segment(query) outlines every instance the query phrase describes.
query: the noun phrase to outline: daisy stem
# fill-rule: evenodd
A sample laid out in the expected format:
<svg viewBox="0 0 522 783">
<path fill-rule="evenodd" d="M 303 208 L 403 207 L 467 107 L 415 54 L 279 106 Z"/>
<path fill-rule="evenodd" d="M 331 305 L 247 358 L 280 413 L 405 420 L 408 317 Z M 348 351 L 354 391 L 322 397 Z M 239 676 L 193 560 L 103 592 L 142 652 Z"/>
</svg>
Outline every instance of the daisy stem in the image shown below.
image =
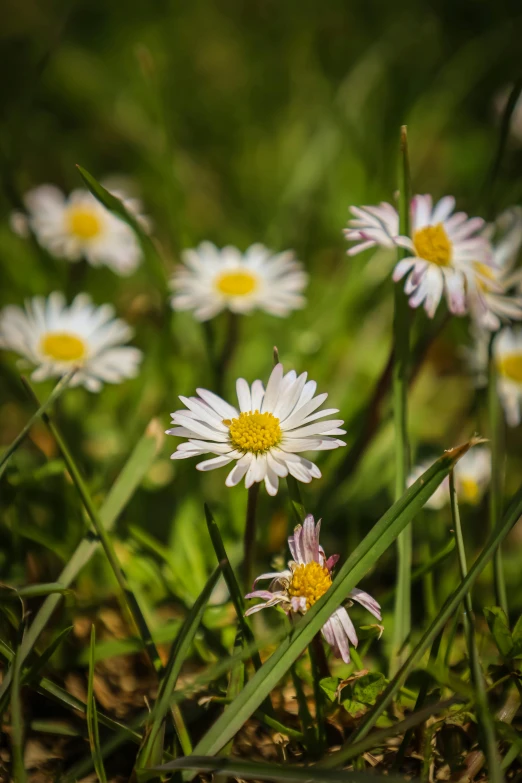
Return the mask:
<svg viewBox="0 0 522 783">
<path fill-rule="evenodd" d="M 325 653 L 320 634 L 316 634 L 308 648 L 310 657 L 313 680 L 313 685 L 316 713 L 316 724 L 318 747 L 318 753 L 322 754 L 326 744 L 325 700 L 325 696 L 320 684 L 321 679 L 330 677 L 330 673 Z"/>
<path fill-rule="evenodd" d="M 289 474 L 287 476 L 287 483 L 291 505 L 292 511 L 295 518 L 295 524 L 302 524 L 305 518 L 306 514 L 305 508 L 302 501 L 299 485 L 297 480 Z"/>
<path fill-rule="evenodd" d="M 239 317 L 235 312 L 227 311 L 227 322 L 225 338 L 221 352 L 217 362 L 216 371 L 216 392 L 219 396 L 223 394 L 227 370 L 231 363 L 239 341 Z"/>
<path fill-rule="evenodd" d="M 256 544 L 257 522 L 257 507 L 260 485 L 257 481 L 248 489 L 248 493 L 244 539 L 244 551 L 243 570 L 244 584 L 247 591 L 250 591 L 253 581 L 253 575 L 254 557 Z"/>
<path fill-rule="evenodd" d="M 394 357 L 392 381 L 395 430 L 395 501 L 404 494 L 409 468 L 409 447 L 407 417 L 407 403 L 410 330 L 410 312 L 407 298 L 400 286 L 395 284 L 394 291 L 395 300 L 393 329 L 394 339 Z M 412 528 L 409 524 L 398 537 L 397 544 L 398 558 L 392 654 L 390 668 L 392 675 L 400 665 L 400 654 L 409 635 L 411 626 L 411 575 L 412 553 Z M 410 236 L 410 184 L 407 133 L 405 125 L 401 129 L 401 148 L 399 222 L 399 231 L 402 236 Z M 399 248 L 398 257 L 399 261 L 406 256 L 406 251 Z"/>
<path fill-rule="evenodd" d="M 500 765 L 495 735 L 493 718 L 488 702 L 484 677 L 480 663 L 475 638 L 471 589 L 465 595 L 463 601 L 464 606 L 463 621 L 468 650 L 472 682 L 474 686 L 477 714 L 479 725 L 482 731 L 485 755 L 488 761 L 489 779 L 494 783 L 503 783 L 504 778 Z M 461 579 L 465 579 L 468 573 L 466 556 L 453 470 L 450 471 L 450 490 L 451 508 Z"/>
<path fill-rule="evenodd" d="M 497 390 L 497 383 L 495 363 L 492 357 L 490 348 L 488 387 L 488 404 L 489 430 L 491 449 L 491 481 L 489 499 L 489 518 L 491 531 L 495 528 L 502 513 L 502 489 L 503 453 L 501 438 L 502 417 Z M 507 596 L 501 547 L 496 552 L 493 561 L 493 568 L 496 605 L 500 606 L 508 617 L 508 609 Z"/>
<path fill-rule="evenodd" d="M 55 387 L 47 400 L 40 406 L 27 423 L 19 434 L 6 450 L 0 460 L 0 478 L 7 467 L 9 459 L 19 446 L 27 435 L 35 422 L 56 402 L 70 382 L 78 368 L 75 368 L 61 379 Z"/>
</svg>

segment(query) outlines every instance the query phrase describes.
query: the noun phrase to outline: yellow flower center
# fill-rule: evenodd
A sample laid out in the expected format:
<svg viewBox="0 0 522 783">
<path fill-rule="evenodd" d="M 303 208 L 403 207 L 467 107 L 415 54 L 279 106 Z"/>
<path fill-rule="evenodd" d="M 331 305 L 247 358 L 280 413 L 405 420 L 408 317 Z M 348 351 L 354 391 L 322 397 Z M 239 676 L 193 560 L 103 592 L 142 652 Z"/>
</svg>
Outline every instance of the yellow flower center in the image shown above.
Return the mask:
<svg viewBox="0 0 522 783">
<path fill-rule="evenodd" d="M 310 563 L 299 565 L 294 569 L 288 591 L 289 595 L 293 597 L 306 597 L 306 609 L 310 609 L 313 605 L 330 587 L 332 583 L 331 577 L 327 568 L 316 562 L 310 562 Z"/>
<path fill-rule="evenodd" d="M 237 270 L 233 271 L 225 272 L 218 277 L 215 284 L 218 291 L 226 296 L 234 297 L 235 296 L 245 296 L 253 292 L 257 286 L 257 278 L 251 272 L 244 270 Z"/>
<path fill-rule="evenodd" d="M 439 266 L 449 266 L 451 263 L 452 245 L 442 224 L 440 223 L 432 226 L 426 226 L 414 232 L 413 239 L 414 248 L 417 256 Z"/>
<path fill-rule="evenodd" d="M 257 410 L 253 412 L 241 412 L 238 418 L 222 420 L 229 427 L 230 439 L 233 447 L 241 451 L 254 453 L 265 452 L 279 443 L 282 437 L 282 432 L 277 418 L 271 413 L 261 413 Z"/>
<path fill-rule="evenodd" d="M 43 353 L 47 356 L 57 361 L 66 362 L 76 362 L 82 360 L 86 354 L 86 347 L 85 343 L 82 339 L 75 335 L 63 332 L 50 332 L 42 337 L 40 347 Z"/>
<path fill-rule="evenodd" d="M 464 502 L 475 505 L 478 503 L 480 496 L 479 484 L 473 478 L 461 478 L 459 481 L 459 487 L 461 498 Z"/>
<path fill-rule="evenodd" d="M 78 238 L 84 240 L 92 239 L 99 235 L 101 231 L 101 223 L 96 213 L 91 210 L 81 207 L 70 207 L 68 214 L 68 218 L 70 231 Z"/>
<path fill-rule="evenodd" d="M 522 383 L 522 354 L 518 353 L 513 353 L 498 357 L 497 364 L 499 373 L 503 376 L 518 383 Z"/>
<path fill-rule="evenodd" d="M 489 266 L 483 263 L 479 262 L 474 262 L 473 265 L 474 268 L 480 276 L 476 278 L 477 285 L 483 292 L 487 292 L 491 290 L 491 287 L 486 280 L 495 281 L 495 271 Z M 483 279 L 487 277 L 487 280 Z"/>
</svg>

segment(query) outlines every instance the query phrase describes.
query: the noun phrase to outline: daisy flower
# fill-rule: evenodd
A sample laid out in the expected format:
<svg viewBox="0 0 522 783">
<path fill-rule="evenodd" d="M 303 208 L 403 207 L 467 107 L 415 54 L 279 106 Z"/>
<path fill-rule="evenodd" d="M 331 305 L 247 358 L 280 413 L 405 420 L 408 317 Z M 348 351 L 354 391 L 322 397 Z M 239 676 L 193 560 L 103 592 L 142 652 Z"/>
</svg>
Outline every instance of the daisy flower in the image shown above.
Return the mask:
<svg viewBox="0 0 522 783">
<path fill-rule="evenodd" d="M 88 190 L 80 189 L 72 191 L 68 197 L 53 185 L 42 185 L 28 192 L 24 198 L 27 214 L 15 213 L 11 216 L 11 226 L 16 233 L 26 236 L 30 230 L 43 247 L 53 255 L 74 262 L 84 258 L 94 267 L 106 265 L 122 277 L 133 273 L 142 260 L 142 251 L 136 236 L 131 227 L 100 204 Z M 112 190 L 113 194 L 122 200 L 146 230 L 148 220 L 139 214 L 141 207 L 139 200 L 126 198 L 122 192 Z"/>
<path fill-rule="evenodd" d="M 79 368 L 71 380 L 71 386 L 84 385 L 89 391 L 98 392 L 104 383 L 117 383 L 136 376 L 142 355 L 138 349 L 125 345 L 132 335 L 132 330 L 124 321 L 114 318 L 114 309 L 111 305 L 95 306 L 87 294 L 79 294 L 68 307 L 64 295 L 55 291 L 47 299 L 36 297 L 26 302 L 25 309 L 11 305 L 0 311 L 0 347 L 18 353 L 36 367 L 31 376 L 33 380 L 40 381 L 65 375 L 75 367 Z"/>
<path fill-rule="evenodd" d="M 476 446 L 466 452 L 462 458 L 456 463 L 454 470 L 455 486 L 459 500 L 470 505 L 478 505 L 482 499 L 490 483 L 491 477 L 491 454 L 490 449 L 486 446 Z"/>
<path fill-rule="evenodd" d="M 279 478 L 291 475 L 301 482 L 308 483 L 314 478 L 321 478 L 321 473 L 314 463 L 301 456 L 300 452 L 334 449 L 345 444 L 336 437 L 346 432 L 338 427 L 344 423 L 341 419 L 318 420 L 336 413 L 337 409 L 318 410 L 327 397 L 326 393 L 315 396 L 317 385 L 314 381 L 307 381 L 307 372 L 297 376 L 293 370 L 284 375 L 282 364 L 277 364 L 272 371 L 266 389 L 260 380 L 255 380 L 251 386 L 241 377 L 236 384 L 238 407 L 234 407 L 215 394 L 205 389 L 197 389 L 197 397 L 179 397 L 187 408 L 171 413 L 173 427 L 167 434 L 189 439 L 177 447 L 171 459 L 183 459 L 208 453 L 218 455 L 197 464 L 197 468 L 203 471 L 212 470 L 235 462 L 225 482 L 228 487 L 236 486 L 244 477 L 246 488 L 264 480 L 269 495 L 277 495 Z"/>
<path fill-rule="evenodd" d="M 452 196 L 443 197 L 434 207 L 431 195 L 417 195 L 411 201 L 411 238 L 399 235 L 399 216 L 393 205 L 383 203 L 378 207 L 350 208 L 356 219 L 349 220 L 349 228 L 345 232 L 347 239 L 360 243 L 348 251 L 352 255 L 375 245 L 387 247 L 397 246 L 405 248 L 411 255 L 398 262 L 393 273 L 394 283 L 406 277 L 404 289 L 413 308 L 423 305 L 428 317 L 433 317 L 444 294 L 452 314 L 462 315 L 467 312 L 465 272 L 473 262 L 491 265 L 491 249 L 487 238 L 478 234 L 485 224 L 481 218 L 469 218 L 464 212 L 454 212 L 455 200 Z"/>
<path fill-rule="evenodd" d="M 510 289 L 520 286 L 522 275 L 520 271 L 513 272 L 522 243 L 522 207 L 513 207 L 504 211 L 493 224 L 488 225 L 482 234 L 492 242 L 493 262 L 490 266 L 478 261 L 473 262 L 466 274 L 467 280 L 467 294 L 470 313 L 479 328 L 495 331 L 499 329 L 502 321 L 515 320 L 522 320 L 522 296 L 510 293 Z"/>
<path fill-rule="evenodd" d="M 501 330 L 494 338 L 492 346 L 492 354 L 497 373 L 497 390 L 504 409 L 508 425 L 514 427 L 521 423 L 522 403 L 522 328 L 518 327 L 514 329 L 507 327 Z"/>
<path fill-rule="evenodd" d="M 258 598 L 265 601 L 248 609 L 244 615 L 250 615 L 262 609 L 279 605 L 288 614 L 305 614 L 327 591 L 332 584 L 332 571 L 339 558 L 337 554 L 326 558 L 323 548 L 319 545 L 320 521 L 315 526 L 313 515 L 308 515 L 302 524 L 295 527 L 293 536 L 288 537 L 289 548 L 293 559 L 288 564 L 288 570 L 262 574 L 255 580 L 254 585 L 261 580 L 272 579 L 268 589 L 254 591 L 246 595 L 246 599 Z M 342 658 L 345 663 L 350 663 L 349 644 L 357 648 L 358 640 L 355 628 L 345 608 L 341 606 L 335 610 L 322 629 L 322 634 L 336 656 Z M 350 592 L 349 598 L 361 604 L 381 622 L 380 606 L 368 593 L 356 588 Z"/>
<path fill-rule="evenodd" d="M 491 480 L 491 454 L 489 448 L 482 446 L 477 446 L 468 451 L 456 464 L 454 470 L 455 487 L 459 501 L 471 505 L 479 505 Z M 438 511 L 450 502 L 450 487 L 449 476 L 446 476 L 425 504 L 425 507 Z M 426 461 L 414 469 L 408 479 L 408 486 L 410 486 L 431 466 L 432 462 Z"/>
<path fill-rule="evenodd" d="M 253 244 L 242 254 L 237 248 L 229 246 L 220 249 L 210 242 L 203 242 L 195 249 L 186 250 L 182 254 L 183 265 L 177 269 L 171 281 L 171 287 L 174 292 L 171 303 L 174 310 L 192 310 L 195 318 L 201 321 L 206 321 L 225 309 L 240 314 L 248 314 L 258 308 L 276 316 L 287 317 L 292 310 L 304 307 L 306 301 L 302 294 L 309 278 L 291 251 L 275 254 L 261 244 Z"/>
</svg>

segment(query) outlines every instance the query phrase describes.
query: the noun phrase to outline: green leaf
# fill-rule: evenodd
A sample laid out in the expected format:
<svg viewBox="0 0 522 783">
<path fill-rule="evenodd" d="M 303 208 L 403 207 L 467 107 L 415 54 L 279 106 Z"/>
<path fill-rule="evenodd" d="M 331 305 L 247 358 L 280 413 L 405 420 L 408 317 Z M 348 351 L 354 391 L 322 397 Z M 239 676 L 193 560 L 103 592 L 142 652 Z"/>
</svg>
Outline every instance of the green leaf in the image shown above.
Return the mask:
<svg viewBox="0 0 522 783">
<path fill-rule="evenodd" d="M 223 773 L 230 777 L 278 782 L 283 781 L 299 783 L 352 783 L 368 783 L 375 782 L 376 776 L 371 773 L 355 771 L 326 771 L 314 766 L 298 766 L 260 763 L 256 763 L 237 758 L 221 758 L 190 756 L 185 758 L 177 759 L 164 765 L 138 772 L 138 778 L 140 782 L 149 780 L 158 773 L 165 773 L 176 770 L 191 770 L 218 774 Z M 392 783 L 405 783 L 402 776 L 389 775 L 384 779 Z"/>
<path fill-rule="evenodd" d="M 320 630 L 326 621 L 345 599 L 369 569 L 386 550 L 429 498 L 456 462 L 469 449 L 469 443 L 445 453 L 433 464 L 380 519 L 344 564 L 335 578 L 331 587 L 295 626 L 289 635 L 263 666 L 248 683 L 240 695 L 224 712 L 198 744 L 196 754 L 215 754 L 229 741 L 258 707 Z"/>
<path fill-rule="evenodd" d="M 91 624 L 90 647 L 90 658 L 88 678 L 87 713 L 86 717 L 90 747 L 95 770 L 100 783 L 107 783 L 105 770 L 100 748 L 100 740 L 99 733 L 98 718 L 94 694 L 94 672 L 95 626 Z"/>
<path fill-rule="evenodd" d="M 328 677 L 320 680 L 320 687 L 324 692 L 331 702 L 337 701 L 339 693 L 339 686 L 341 682 L 341 679 L 337 677 Z"/>
<path fill-rule="evenodd" d="M 496 644 L 499 651 L 503 658 L 509 658 L 513 650 L 513 638 L 509 626 L 509 622 L 505 612 L 501 607 L 495 606 L 490 607 L 484 607 L 484 615 Z"/>
<path fill-rule="evenodd" d="M 522 652 L 522 614 L 517 621 L 514 627 L 512 634 L 512 638 L 514 647 L 512 655 L 518 657 Z"/>
<path fill-rule="evenodd" d="M 353 697 L 364 704 L 369 705 L 374 704 L 377 698 L 386 686 L 388 681 L 382 673 L 378 672 L 371 672 L 358 678 L 353 681 L 352 689 Z"/>
</svg>

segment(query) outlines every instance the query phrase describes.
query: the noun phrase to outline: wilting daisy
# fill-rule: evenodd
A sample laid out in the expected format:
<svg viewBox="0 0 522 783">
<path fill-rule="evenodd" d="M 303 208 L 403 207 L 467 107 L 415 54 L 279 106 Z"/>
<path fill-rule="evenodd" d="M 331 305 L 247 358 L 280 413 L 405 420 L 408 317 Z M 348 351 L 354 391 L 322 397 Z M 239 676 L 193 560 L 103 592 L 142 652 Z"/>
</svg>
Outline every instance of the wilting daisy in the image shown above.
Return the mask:
<svg viewBox="0 0 522 783">
<path fill-rule="evenodd" d="M 454 471 L 455 487 L 459 501 L 472 505 L 477 505 L 482 499 L 491 479 L 491 454 L 489 448 L 485 446 L 476 446 L 464 454 L 455 466 Z M 449 476 L 446 476 L 425 504 L 425 507 L 436 510 L 440 509 L 450 502 L 449 483 Z M 431 466 L 431 462 L 424 462 L 413 470 L 408 480 L 409 487 Z"/>
<path fill-rule="evenodd" d="M 83 385 L 90 391 L 99 391 L 104 383 L 117 383 L 137 375 L 142 355 L 138 349 L 125 345 L 132 335 L 132 330 L 124 321 L 114 318 L 114 308 L 110 305 L 95 306 L 87 294 L 78 295 L 69 307 L 62 293 L 54 292 L 47 299 L 36 297 L 26 302 L 25 309 L 13 305 L 5 307 L 0 313 L 0 347 L 18 353 L 36 368 L 31 376 L 34 381 L 41 381 L 66 374 L 75 367 L 79 368 L 71 381 L 72 386 Z"/>
<path fill-rule="evenodd" d="M 505 327 L 494 338 L 492 348 L 492 354 L 497 373 L 497 387 L 499 396 L 504 408 L 507 422 L 509 426 L 516 426 L 521 423 L 522 403 L 522 327 L 513 328 Z"/>
<path fill-rule="evenodd" d="M 93 266 L 106 265 L 119 275 L 130 275 L 142 261 L 142 251 L 136 236 L 131 227 L 99 203 L 89 191 L 82 189 L 75 190 L 67 197 L 56 186 L 42 185 L 28 192 L 24 198 L 27 214 L 15 213 L 11 219 L 12 228 L 21 235 L 31 229 L 39 243 L 53 255 L 74 262 L 84 258 Z M 120 192 L 113 191 L 114 195 L 122 199 L 127 207 L 145 227 L 147 221 L 139 213 L 142 204 L 135 199 L 128 199 Z"/>
<path fill-rule="evenodd" d="M 280 478 L 289 474 L 305 484 L 321 476 L 318 466 L 299 454 L 303 452 L 334 449 L 345 444 L 336 437 L 346 432 L 338 427 L 344 423 L 341 419 L 318 420 L 336 413 L 337 409 L 318 410 L 327 397 L 326 393 L 315 396 L 317 385 L 315 381 L 307 381 L 307 372 L 297 376 L 293 370 L 284 375 L 282 364 L 277 364 L 270 375 L 266 390 L 260 380 L 255 380 L 251 386 L 241 377 L 236 384 L 238 407 L 234 407 L 215 394 L 205 389 L 197 389 L 197 397 L 179 397 L 187 409 L 171 413 L 174 426 L 167 434 L 189 439 L 179 445 L 171 458 L 182 459 L 209 453 L 217 456 L 199 463 L 196 467 L 204 472 L 236 462 L 226 479 L 226 486 L 236 486 L 245 476 L 245 487 L 264 480 L 269 495 L 276 495 Z"/>
<path fill-rule="evenodd" d="M 255 580 L 254 585 L 261 580 L 272 579 L 268 589 L 254 591 L 246 595 L 246 599 L 258 598 L 265 601 L 248 609 L 245 615 L 250 615 L 264 608 L 280 605 L 287 614 L 305 614 L 327 591 L 332 584 L 332 571 L 340 555 L 332 555 L 327 560 L 324 551 L 319 543 L 320 521 L 315 526 L 313 515 L 308 515 L 302 524 L 295 527 L 293 536 L 289 536 L 288 543 L 293 560 L 289 561 L 287 570 L 262 574 Z M 341 606 L 335 610 L 322 628 L 322 634 L 337 656 L 342 658 L 345 663 L 350 663 L 349 642 L 354 648 L 359 644 L 355 628 L 345 608 Z M 368 593 L 356 588 L 349 593 L 349 598 L 359 603 L 381 622 L 380 606 Z"/>
<path fill-rule="evenodd" d="M 522 245 L 522 207 L 511 207 L 503 212 L 493 224 L 487 226 L 482 234 L 492 242 L 493 254 L 493 261 L 491 265 L 475 261 L 466 270 L 467 296 L 470 313 L 478 327 L 494 331 L 500 328 L 502 321 L 522 320 L 522 297 L 512 291 L 521 284 L 522 276 L 521 270 L 513 271 Z"/>
<path fill-rule="evenodd" d="M 411 201 L 411 237 L 399 236 L 399 219 L 397 211 L 389 204 L 383 203 L 378 207 L 350 208 L 355 218 L 349 221 L 345 236 L 358 244 L 347 252 L 352 255 L 375 245 L 387 247 L 401 246 L 412 254 L 396 264 L 392 278 L 396 282 L 406 277 L 404 289 L 413 308 L 423 305 L 429 317 L 433 317 L 444 293 L 451 313 L 462 316 L 467 310 L 465 273 L 472 263 L 492 264 L 491 248 L 487 238 L 479 234 L 485 223 L 481 218 L 469 218 L 464 212 L 454 212 L 455 200 L 452 196 L 443 197 L 434 207 L 431 195 L 417 195 Z"/>
<path fill-rule="evenodd" d="M 192 310 L 197 320 L 206 321 L 225 309 L 240 314 L 247 314 L 256 309 L 261 309 L 273 315 L 285 317 L 294 309 L 302 308 L 306 302 L 301 293 L 309 280 L 301 265 L 290 251 L 274 254 L 261 244 L 254 244 L 243 253 L 234 247 L 228 246 L 220 249 L 210 242 L 203 242 L 197 248 L 184 251 L 182 255 L 183 265 L 178 268 L 171 282 L 174 293 L 170 303 L 175 310 Z"/>
</svg>

